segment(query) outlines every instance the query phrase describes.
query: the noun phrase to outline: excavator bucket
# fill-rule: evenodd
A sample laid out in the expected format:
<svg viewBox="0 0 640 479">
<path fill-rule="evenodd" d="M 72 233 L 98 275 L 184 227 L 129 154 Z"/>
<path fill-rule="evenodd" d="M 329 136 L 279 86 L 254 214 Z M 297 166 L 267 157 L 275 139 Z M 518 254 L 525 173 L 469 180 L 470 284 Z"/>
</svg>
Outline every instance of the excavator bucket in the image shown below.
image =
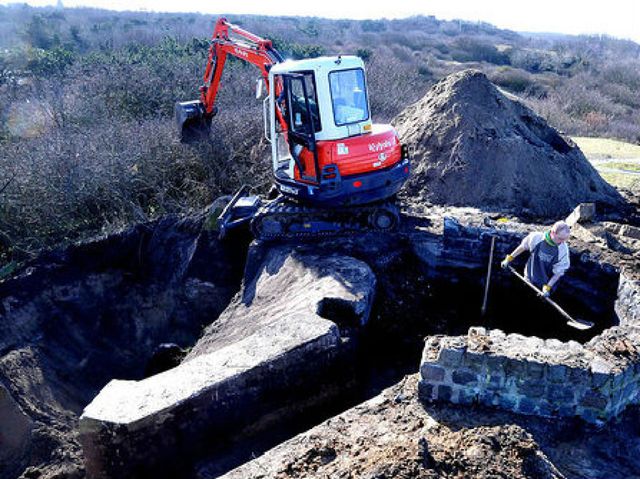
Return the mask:
<svg viewBox="0 0 640 479">
<path fill-rule="evenodd" d="M 176 102 L 174 110 L 177 128 L 179 136 L 181 142 L 186 143 L 203 140 L 208 138 L 211 122 L 211 116 L 206 115 L 204 106 L 200 100 L 195 100 L 184 102 Z"/>
</svg>

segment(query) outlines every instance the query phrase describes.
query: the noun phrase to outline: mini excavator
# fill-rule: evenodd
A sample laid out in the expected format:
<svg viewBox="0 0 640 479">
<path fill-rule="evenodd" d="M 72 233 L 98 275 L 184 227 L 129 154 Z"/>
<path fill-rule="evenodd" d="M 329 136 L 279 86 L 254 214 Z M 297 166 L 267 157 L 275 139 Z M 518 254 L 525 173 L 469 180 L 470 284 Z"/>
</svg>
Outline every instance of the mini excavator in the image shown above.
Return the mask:
<svg viewBox="0 0 640 479">
<path fill-rule="evenodd" d="M 254 65 L 259 69 L 258 92 L 266 85 L 267 96 L 263 101 L 264 127 L 266 139 L 270 142 L 274 180 L 278 195 L 270 200 L 248 195 L 246 187 L 239 189 L 217 219 L 221 236 L 239 225 L 249 223 L 253 234 L 259 239 L 297 238 L 369 231 L 390 231 L 399 223 L 399 212 L 392 199 L 407 179 L 410 171 L 408 148 L 400 143 L 397 133 L 390 125 L 372 124 L 363 61 L 355 56 L 322 57 L 299 60 L 285 60 L 274 48 L 272 43 L 220 18 L 215 25 L 199 100 L 176 103 L 175 114 L 181 141 L 190 142 L 208 137 L 212 120 L 218 110 L 215 105 L 226 60 L 231 55 Z"/>
</svg>

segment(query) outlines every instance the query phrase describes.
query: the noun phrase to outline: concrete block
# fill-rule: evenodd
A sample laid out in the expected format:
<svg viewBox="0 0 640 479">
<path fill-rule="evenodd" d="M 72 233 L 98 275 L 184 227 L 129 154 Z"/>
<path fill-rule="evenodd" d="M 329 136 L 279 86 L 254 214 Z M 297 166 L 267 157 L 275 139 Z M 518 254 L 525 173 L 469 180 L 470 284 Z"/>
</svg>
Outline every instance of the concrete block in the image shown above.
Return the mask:
<svg viewBox="0 0 640 479">
<path fill-rule="evenodd" d="M 550 382 L 561 383 L 565 382 L 568 378 L 569 369 L 566 365 L 558 364 L 556 365 L 549 365 L 547 368 L 547 377 Z"/>
<path fill-rule="evenodd" d="M 529 380 L 533 380 L 538 381 L 543 378 L 545 369 L 545 365 L 541 363 L 533 361 L 529 361 L 527 365 L 527 369 L 526 373 Z"/>
<path fill-rule="evenodd" d="M 503 376 L 499 374 L 492 374 L 488 376 L 487 387 L 493 390 L 496 390 L 502 388 L 504 384 L 504 376 Z"/>
<path fill-rule="evenodd" d="M 540 381 L 532 380 L 525 380 L 519 388 L 519 392 L 524 395 L 528 396 L 530 398 L 538 398 L 544 395 L 545 391 L 545 386 L 544 382 Z"/>
<path fill-rule="evenodd" d="M 526 377 L 527 363 L 524 361 L 516 359 L 512 359 L 505 362 L 504 367 L 505 374 L 518 378 L 522 377 Z"/>
<path fill-rule="evenodd" d="M 582 398 L 581 398 L 579 403 L 581 407 L 595 409 L 600 410 L 604 410 L 607 406 L 609 402 L 609 398 L 600 393 L 591 390 L 587 390 Z"/>
<path fill-rule="evenodd" d="M 616 390 L 621 389 L 624 387 L 625 378 L 623 373 L 622 372 L 618 372 L 612 376 L 612 389 Z"/>
<path fill-rule="evenodd" d="M 568 384 L 549 384 L 546 388 L 546 396 L 549 400 L 556 404 L 560 404 L 564 403 L 571 404 L 575 403 L 576 397 L 575 399 L 576 386 Z"/>
<path fill-rule="evenodd" d="M 566 218 L 565 222 L 571 227 L 578 223 L 585 223 L 593 221 L 596 212 L 595 203 L 581 203 L 576 207 L 570 215 Z"/>
<path fill-rule="evenodd" d="M 436 396 L 439 401 L 446 401 L 446 402 L 450 401 L 452 394 L 452 389 L 450 386 L 441 384 L 437 386 L 436 391 Z"/>
<path fill-rule="evenodd" d="M 435 398 L 435 386 L 430 383 L 422 381 L 418 381 L 418 395 L 421 400 L 426 401 L 433 401 Z"/>
<path fill-rule="evenodd" d="M 590 371 L 586 369 L 582 368 L 569 368 L 568 380 L 576 384 L 584 384 L 588 383 L 590 379 L 589 374 L 590 376 Z"/>
<path fill-rule="evenodd" d="M 459 392 L 457 402 L 458 404 L 469 405 L 473 404 L 478 402 L 478 394 L 474 389 L 459 388 Z"/>
<path fill-rule="evenodd" d="M 452 375 L 452 379 L 453 383 L 461 385 L 477 384 L 478 380 L 477 374 L 469 370 L 463 369 L 453 371 Z"/>
<path fill-rule="evenodd" d="M 495 392 L 491 391 L 484 390 L 477 395 L 478 401 L 482 404 L 489 406 L 494 406 L 498 404 L 498 396 Z"/>
<path fill-rule="evenodd" d="M 545 400 L 540 400 L 537 404 L 536 414 L 542 416 L 547 417 L 551 417 L 557 415 L 557 407 L 551 403 Z"/>
<path fill-rule="evenodd" d="M 627 404 L 633 404 L 637 402 L 640 397 L 640 385 L 637 381 L 635 382 L 631 382 L 626 385 L 623 392 L 623 401 Z"/>
<path fill-rule="evenodd" d="M 340 336 L 335 324 L 321 318 L 300 315 L 274 324 L 242 340 L 185 362 L 175 368 L 141 381 L 111 381 L 85 409 L 80 419 L 80 439 L 86 461 L 88 476 L 95 478 L 129 477 L 133 470 L 147 471 L 152 476 L 166 466 L 161 460 L 171 451 L 186 460 L 204 437 L 222 437 L 240 424 L 257 420 L 260 414 L 269 413 L 264 409 L 288 391 L 296 390 L 317 381 L 317 370 L 328 366 L 335 351 L 340 347 Z M 181 442 L 181 438 L 188 438 L 188 442 Z"/>
<path fill-rule="evenodd" d="M 476 373 L 481 373 L 487 368 L 485 363 L 487 356 L 486 354 L 469 351 L 468 350 L 465 354 L 464 364 L 467 369 Z"/>
<path fill-rule="evenodd" d="M 438 358 L 438 362 L 444 366 L 449 367 L 457 367 L 463 363 L 464 359 L 465 350 L 461 348 L 455 348 L 443 347 L 440 352 Z"/>
<path fill-rule="evenodd" d="M 566 404 L 564 405 L 559 405 L 558 409 L 557 410 L 557 414 L 562 417 L 571 417 L 576 416 L 576 409 L 575 405 L 572 405 Z"/>
<path fill-rule="evenodd" d="M 508 361 L 503 355 L 485 354 L 485 360 L 486 370 L 491 374 L 502 374 L 504 371 L 504 364 Z"/>
<path fill-rule="evenodd" d="M 513 411 L 517 410 L 518 399 L 517 396 L 508 394 L 498 394 L 497 400 L 497 404 L 500 408 Z"/>
<path fill-rule="evenodd" d="M 422 379 L 426 381 L 433 382 L 442 382 L 445 377 L 445 368 L 432 364 L 427 364 L 422 365 L 420 370 Z"/>
<path fill-rule="evenodd" d="M 527 397 L 520 397 L 517 407 L 517 411 L 523 414 L 531 415 L 536 413 L 537 409 L 537 402 L 532 400 Z"/>
</svg>

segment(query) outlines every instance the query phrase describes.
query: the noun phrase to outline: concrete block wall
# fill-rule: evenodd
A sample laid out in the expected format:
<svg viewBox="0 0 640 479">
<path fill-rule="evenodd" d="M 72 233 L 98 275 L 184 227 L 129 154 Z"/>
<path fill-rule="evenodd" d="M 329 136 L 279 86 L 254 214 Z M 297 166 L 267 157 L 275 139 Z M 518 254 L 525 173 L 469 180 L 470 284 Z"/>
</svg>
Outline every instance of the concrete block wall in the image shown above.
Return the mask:
<svg viewBox="0 0 640 479">
<path fill-rule="evenodd" d="M 427 338 L 420 368 L 419 395 L 425 401 L 442 401 L 466 405 L 475 403 L 525 414 L 549 417 L 565 417 L 578 416 L 590 423 L 602 423 L 617 415 L 629 405 L 640 403 L 640 329 L 613 327 L 584 345 L 572 341 L 564 342 L 554 339 L 543 340 L 539 338 L 505 333 L 499 330 L 488 331 L 483 328 L 471 328 L 467 336 L 435 336 Z"/>
</svg>

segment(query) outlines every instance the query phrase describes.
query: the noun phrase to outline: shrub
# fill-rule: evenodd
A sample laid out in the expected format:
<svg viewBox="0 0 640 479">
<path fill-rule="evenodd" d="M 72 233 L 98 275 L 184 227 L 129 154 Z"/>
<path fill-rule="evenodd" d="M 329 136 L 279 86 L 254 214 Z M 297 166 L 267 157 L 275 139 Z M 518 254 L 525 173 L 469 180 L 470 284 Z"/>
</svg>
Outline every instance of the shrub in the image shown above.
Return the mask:
<svg viewBox="0 0 640 479">
<path fill-rule="evenodd" d="M 489 77 L 492 82 L 510 91 L 517 93 L 523 93 L 532 88 L 535 83 L 535 81 L 530 74 L 522 70 L 508 67 L 501 67 L 493 72 Z"/>
<path fill-rule="evenodd" d="M 509 63 L 509 56 L 501 52 L 492 44 L 487 41 L 465 36 L 455 40 L 453 46 L 453 50 L 451 55 L 453 59 L 460 62 L 483 61 L 499 65 L 504 65 Z"/>
<path fill-rule="evenodd" d="M 356 51 L 356 56 L 360 57 L 363 61 L 367 62 L 370 60 L 372 55 L 372 51 L 369 49 L 363 48 L 361 48 Z"/>
</svg>

